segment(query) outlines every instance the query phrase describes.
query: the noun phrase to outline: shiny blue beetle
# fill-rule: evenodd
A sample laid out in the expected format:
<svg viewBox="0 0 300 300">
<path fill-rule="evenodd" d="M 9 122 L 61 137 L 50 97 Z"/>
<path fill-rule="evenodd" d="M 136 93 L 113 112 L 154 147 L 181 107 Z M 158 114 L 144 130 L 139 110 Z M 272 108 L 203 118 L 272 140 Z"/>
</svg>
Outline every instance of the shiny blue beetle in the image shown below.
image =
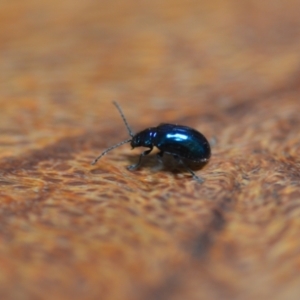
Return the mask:
<svg viewBox="0 0 300 300">
<path fill-rule="evenodd" d="M 136 134 L 134 134 L 129 126 L 125 117 L 119 105 L 115 101 L 114 104 L 117 108 L 129 132 L 130 138 L 107 149 L 98 156 L 91 164 L 95 164 L 105 154 L 115 148 L 126 143 L 130 142 L 132 148 L 141 147 L 149 148 L 140 155 L 138 163 L 128 167 L 129 170 L 133 170 L 139 168 L 141 164 L 143 156 L 150 154 L 154 146 L 160 150 L 156 157 L 161 161 L 162 157 L 164 153 L 170 154 L 186 168 L 199 183 L 204 181 L 199 177 L 187 166 L 186 162 L 190 162 L 198 164 L 203 164 L 207 162 L 211 155 L 211 149 L 208 141 L 201 133 L 192 128 L 186 126 L 170 124 L 160 124 L 160 126 L 148 128 Z"/>
</svg>

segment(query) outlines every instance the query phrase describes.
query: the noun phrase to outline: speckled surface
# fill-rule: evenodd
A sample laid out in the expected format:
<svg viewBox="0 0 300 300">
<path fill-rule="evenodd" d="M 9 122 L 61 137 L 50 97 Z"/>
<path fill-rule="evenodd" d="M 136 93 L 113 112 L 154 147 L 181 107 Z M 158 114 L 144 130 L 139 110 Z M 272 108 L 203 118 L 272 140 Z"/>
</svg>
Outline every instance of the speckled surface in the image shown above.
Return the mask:
<svg viewBox="0 0 300 300">
<path fill-rule="evenodd" d="M 30 0 L 26 1 L 1 1 L 0 17 L 0 299 L 225 299 L 297 299 L 300 292 L 300 116 L 300 5 L 298 1 L 226 1 L 153 1 L 149 2 L 121 1 L 43 1 Z M 104 149 L 128 137 L 126 128 L 111 101 L 118 100 L 130 124 L 135 131 L 164 122 L 178 123 L 196 128 L 209 139 L 215 139 L 210 162 L 196 173 L 206 180 L 202 185 L 191 179 L 190 174 L 176 169 L 170 162 L 166 168 L 158 164 L 153 156 L 145 160 L 144 167 L 137 171 L 128 171 L 125 167 L 138 159 L 139 149 L 131 151 L 129 145 L 124 145 L 105 156 L 94 167 L 89 164 Z"/>
</svg>

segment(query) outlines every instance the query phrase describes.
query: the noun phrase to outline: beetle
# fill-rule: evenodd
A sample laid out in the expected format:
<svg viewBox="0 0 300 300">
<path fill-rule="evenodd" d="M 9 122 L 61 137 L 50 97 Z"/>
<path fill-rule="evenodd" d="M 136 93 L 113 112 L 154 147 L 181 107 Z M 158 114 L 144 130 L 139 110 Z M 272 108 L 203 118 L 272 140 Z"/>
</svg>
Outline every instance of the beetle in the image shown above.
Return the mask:
<svg viewBox="0 0 300 300">
<path fill-rule="evenodd" d="M 186 126 L 163 123 L 155 127 L 151 127 L 143 130 L 136 134 L 133 133 L 118 103 L 117 102 L 113 102 L 120 114 L 128 131 L 130 138 L 115 145 L 105 150 L 90 164 L 95 165 L 99 159 L 113 149 L 122 145 L 130 142 L 132 149 L 138 147 L 143 147 L 150 148 L 141 154 L 137 163 L 126 167 L 130 170 L 134 170 L 140 167 L 142 162 L 142 158 L 147 155 L 152 151 L 154 146 L 161 151 L 156 155 L 159 161 L 162 161 L 163 154 L 166 153 L 171 155 L 188 170 L 195 180 L 201 183 L 204 181 L 198 176 L 187 166 L 186 161 L 193 163 L 202 164 L 206 163 L 209 159 L 211 155 L 211 149 L 208 141 L 203 134 L 192 128 Z"/>
</svg>

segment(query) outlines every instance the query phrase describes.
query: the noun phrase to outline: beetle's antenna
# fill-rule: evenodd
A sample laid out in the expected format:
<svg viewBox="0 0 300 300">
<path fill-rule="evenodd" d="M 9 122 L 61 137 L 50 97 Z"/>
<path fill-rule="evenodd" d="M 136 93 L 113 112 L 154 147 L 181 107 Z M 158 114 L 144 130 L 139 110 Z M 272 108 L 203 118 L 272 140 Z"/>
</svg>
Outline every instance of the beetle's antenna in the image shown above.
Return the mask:
<svg viewBox="0 0 300 300">
<path fill-rule="evenodd" d="M 134 135 L 123 113 L 121 108 L 117 102 L 113 101 L 114 106 L 115 105 L 119 112 L 126 126 L 130 136 L 133 137 Z"/>
<path fill-rule="evenodd" d="M 96 164 L 99 159 L 113 149 L 118 147 L 122 145 L 131 141 L 131 138 L 130 138 L 115 145 L 110 147 L 103 152 L 97 157 L 96 158 L 93 162 L 92 160 L 91 166 L 92 165 Z"/>
</svg>

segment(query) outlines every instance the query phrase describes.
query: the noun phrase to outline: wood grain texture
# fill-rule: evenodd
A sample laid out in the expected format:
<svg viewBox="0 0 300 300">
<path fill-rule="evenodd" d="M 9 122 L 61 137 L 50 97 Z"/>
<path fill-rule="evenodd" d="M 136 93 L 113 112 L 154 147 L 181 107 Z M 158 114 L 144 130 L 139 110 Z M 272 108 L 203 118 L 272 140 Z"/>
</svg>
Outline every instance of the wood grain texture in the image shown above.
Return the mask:
<svg viewBox="0 0 300 300">
<path fill-rule="evenodd" d="M 209 1 L 140 1 L 44 0 L 11 1 L 5 0 L 1 2 L 0 19 L 0 299 L 7 299 L 213 299 L 299 299 L 300 290 L 300 62 L 300 1 L 213 0 Z M 166 167 L 159 165 L 153 156 L 145 160 L 144 168 L 130 173 L 125 167 L 136 161 L 140 152 L 125 145 L 104 156 L 95 167 L 89 164 L 103 149 L 127 138 L 126 128 L 111 101 L 118 100 L 130 124 L 135 131 L 164 122 L 178 123 L 196 128 L 208 138 L 216 140 L 210 162 L 196 173 L 206 181 L 201 185 L 171 163 Z"/>
</svg>

